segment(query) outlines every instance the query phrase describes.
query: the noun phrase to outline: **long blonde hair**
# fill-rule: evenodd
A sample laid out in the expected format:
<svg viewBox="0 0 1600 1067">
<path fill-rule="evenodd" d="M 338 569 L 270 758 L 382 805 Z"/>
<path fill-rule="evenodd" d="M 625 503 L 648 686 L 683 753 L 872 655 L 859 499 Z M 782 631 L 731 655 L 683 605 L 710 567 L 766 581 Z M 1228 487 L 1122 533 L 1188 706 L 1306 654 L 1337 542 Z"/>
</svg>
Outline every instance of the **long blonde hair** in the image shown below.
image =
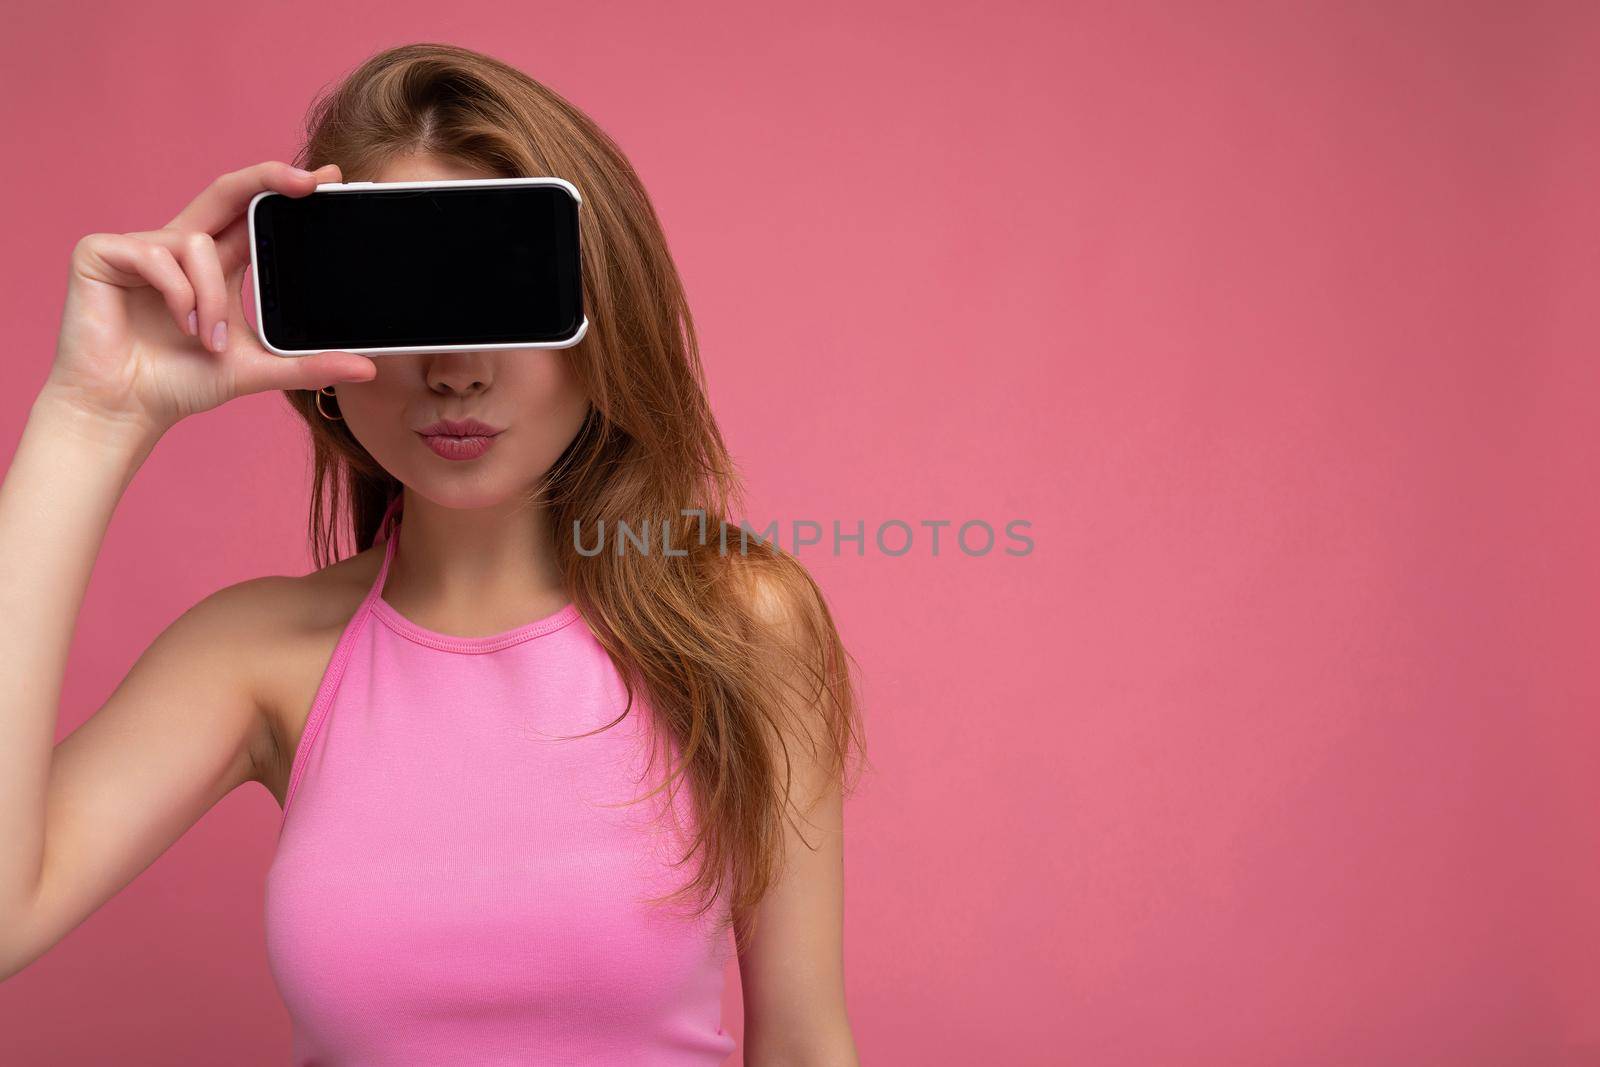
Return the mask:
<svg viewBox="0 0 1600 1067">
<path fill-rule="evenodd" d="M 694 323 L 652 203 L 622 151 L 594 122 L 552 90 L 501 60 L 450 44 L 416 43 L 384 50 L 368 59 L 313 105 L 297 164 L 310 169 L 337 162 L 346 181 L 372 177 L 392 158 L 418 152 L 461 161 L 502 176 L 563 176 L 581 189 L 582 284 L 590 331 L 566 354 L 593 404 L 586 421 L 536 492 L 550 510 L 567 591 L 628 684 L 629 708 L 642 690 L 658 725 L 679 747 L 681 760 L 648 796 L 688 781 L 696 819 L 679 865 L 698 855 L 694 876 L 660 901 L 697 899 L 696 915 L 724 900 L 736 930 L 751 932 L 755 909 L 781 868 L 795 742 L 849 794 L 863 736 L 853 667 L 819 587 L 797 560 L 771 544 L 745 538 L 732 517 L 743 491 L 708 402 Z M 313 443 L 312 554 L 319 567 L 338 558 L 341 525 L 357 550 L 371 543 L 386 503 L 401 488 L 344 427 L 319 415 L 312 391 L 285 392 L 309 428 Z M 581 553 L 566 532 L 640 528 L 641 518 L 687 556 L 642 551 Z"/>
</svg>

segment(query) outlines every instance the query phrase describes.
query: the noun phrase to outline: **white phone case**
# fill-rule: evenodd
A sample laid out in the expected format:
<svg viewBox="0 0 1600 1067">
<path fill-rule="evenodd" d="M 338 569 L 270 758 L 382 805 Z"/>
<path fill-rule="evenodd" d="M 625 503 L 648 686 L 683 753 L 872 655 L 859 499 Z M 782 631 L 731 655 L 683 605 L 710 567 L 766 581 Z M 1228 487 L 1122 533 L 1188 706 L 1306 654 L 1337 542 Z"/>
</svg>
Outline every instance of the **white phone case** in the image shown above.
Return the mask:
<svg viewBox="0 0 1600 1067">
<path fill-rule="evenodd" d="M 368 181 L 318 184 L 313 192 L 345 192 L 370 188 L 378 184 L 387 189 L 520 185 L 549 185 L 564 188 L 580 206 L 582 201 L 579 191 L 565 179 L 542 176 L 538 177 L 468 179 L 376 183 Z M 500 343 L 492 344 L 343 348 L 330 350 L 374 354 L 415 352 L 464 351 L 531 348 L 561 348 L 575 346 L 586 334 L 589 324 L 585 314 L 578 328 L 570 338 L 554 341 Z M 274 346 L 267 339 L 262 325 L 260 279 L 256 255 L 255 208 L 261 200 L 270 195 L 284 195 L 264 190 L 252 198 L 247 212 L 252 276 L 256 306 L 255 331 L 262 345 L 270 351 L 283 356 L 310 355 L 331 349 L 285 349 Z"/>
</svg>

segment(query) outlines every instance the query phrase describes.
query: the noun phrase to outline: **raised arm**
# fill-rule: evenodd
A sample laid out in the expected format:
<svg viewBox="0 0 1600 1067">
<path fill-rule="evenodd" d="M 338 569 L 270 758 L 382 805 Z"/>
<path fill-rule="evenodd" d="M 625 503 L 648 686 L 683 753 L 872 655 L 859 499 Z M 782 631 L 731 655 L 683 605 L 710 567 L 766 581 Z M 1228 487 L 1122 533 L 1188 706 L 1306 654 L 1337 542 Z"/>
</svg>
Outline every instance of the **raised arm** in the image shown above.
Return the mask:
<svg viewBox="0 0 1600 1067">
<path fill-rule="evenodd" d="M 60 337 L 49 376 L 34 403 L 0 490 L 0 617 L 7 622 L 7 639 L 0 651 L 0 978 L 8 977 L 42 954 L 153 861 L 218 799 L 254 774 L 253 755 L 265 738 L 248 674 L 253 628 L 262 624 L 250 605 L 270 580 L 233 587 L 203 600 L 157 638 L 99 712 L 58 745 L 53 743 L 67 656 L 88 579 L 120 495 L 163 433 L 180 419 L 246 393 L 371 378 L 371 360 L 348 352 L 284 359 L 259 347 L 244 316 L 240 291 L 248 254 L 244 208 L 263 188 L 298 196 L 340 176 L 331 166 L 313 176 L 273 161 L 221 176 L 161 230 L 87 236 L 73 249 Z"/>
<path fill-rule="evenodd" d="M 102 707 L 56 746 L 53 741 L 62 672 L 59 666 L 27 674 L 27 665 L 63 661 L 85 572 L 97 553 L 108 510 L 99 496 L 130 463 L 125 453 L 95 446 L 70 414 L 54 412 L 37 404 L 0 497 L 0 553 L 5 553 L 4 611 L 34 622 L 12 630 L 0 669 L 10 699 L 0 714 L 0 867 L 6 883 L 0 937 L 0 980 L 39 958 L 163 853 L 216 802 L 263 767 L 272 742 L 247 672 L 253 660 L 249 629 L 264 628 L 268 615 L 250 607 L 263 580 L 221 590 L 189 610 L 157 636 Z M 29 507 L 21 490 L 42 475 L 49 479 L 48 506 Z M 75 473 L 47 470 L 32 454 L 41 452 Z M 39 562 L 36 570 L 17 565 L 25 559 Z"/>
</svg>

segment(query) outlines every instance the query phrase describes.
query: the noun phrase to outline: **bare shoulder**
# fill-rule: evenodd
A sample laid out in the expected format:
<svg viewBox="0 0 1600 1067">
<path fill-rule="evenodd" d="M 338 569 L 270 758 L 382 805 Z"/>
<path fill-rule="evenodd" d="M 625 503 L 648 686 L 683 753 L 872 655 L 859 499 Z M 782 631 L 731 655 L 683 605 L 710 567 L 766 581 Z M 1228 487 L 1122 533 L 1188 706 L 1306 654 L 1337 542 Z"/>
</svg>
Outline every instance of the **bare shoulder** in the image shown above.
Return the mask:
<svg viewBox="0 0 1600 1067">
<path fill-rule="evenodd" d="M 793 652 L 815 651 L 818 644 L 825 643 L 834 623 L 824 597 L 815 581 L 799 561 L 785 553 L 730 557 L 735 587 L 752 620 L 770 641 Z"/>
<path fill-rule="evenodd" d="M 261 713 L 260 737 L 253 743 L 252 756 L 259 780 L 282 803 L 288 770 L 321 678 L 339 638 L 375 577 L 378 553 L 368 550 L 302 576 L 269 575 L 243 581 L 216 591 L 191 610 L 197 624 L 235 649 L 244 681 Z"/>
<path fill-rule="evenodd" d="M 864 754 L 864 726 L 861 720 L 855 659 L 845 647 L 827 600 L 816 580 L 796 558 L 780 551 L 735 558 L 733 576 L 753 627 L 752 654 L 763 663 L 782 697 L 769 707 L 771 725 L 790 754 L 806 752 L 800 760 L 804 790 L 825 790 L 840 782 L 848 792 Z"/>
<path fill-rule="evenodd" d="M 746 615 L 750 655 L 765 666 L 768 676 L 788 686 L 788 710 L 803 718 L 827 718 L 832 709 L 826 706 L 838 695 L 829 691 L 846 679 L 838 677 L 844 652 L 829 606 L 818 584 L 799 561 L 781 552 L 737 558 L 733 564 L 733 587 Z"/>
</svg>

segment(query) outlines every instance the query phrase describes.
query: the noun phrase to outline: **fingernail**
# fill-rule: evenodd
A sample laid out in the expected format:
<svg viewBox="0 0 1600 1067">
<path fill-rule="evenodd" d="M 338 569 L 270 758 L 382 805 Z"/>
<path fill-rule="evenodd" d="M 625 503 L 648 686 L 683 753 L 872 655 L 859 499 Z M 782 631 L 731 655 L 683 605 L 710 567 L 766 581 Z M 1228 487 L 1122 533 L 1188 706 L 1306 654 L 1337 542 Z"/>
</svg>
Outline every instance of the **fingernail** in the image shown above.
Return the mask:
<svg viewBox="0 0 1600 1067">
<path fill-rule="evenodd" d="M 313 172 L 297 167 L 291 167 L 292 172 L 297 176 L 302 177 L 312 177 Z"/>
<path fill-rule="evenodd" d="M 227 326 L 226 322 L 218 322 L 215 327 L 213 333 L 213 349 L 218 352 L 222 352 L 226 348 L 227 330 Z"/>
<path fill-rule="evenodd" d="M 187 332 L 192 336 L 197 335 L 197 311 L 191 310 L 188 315 L 187 322 Z"/>
</svg>

